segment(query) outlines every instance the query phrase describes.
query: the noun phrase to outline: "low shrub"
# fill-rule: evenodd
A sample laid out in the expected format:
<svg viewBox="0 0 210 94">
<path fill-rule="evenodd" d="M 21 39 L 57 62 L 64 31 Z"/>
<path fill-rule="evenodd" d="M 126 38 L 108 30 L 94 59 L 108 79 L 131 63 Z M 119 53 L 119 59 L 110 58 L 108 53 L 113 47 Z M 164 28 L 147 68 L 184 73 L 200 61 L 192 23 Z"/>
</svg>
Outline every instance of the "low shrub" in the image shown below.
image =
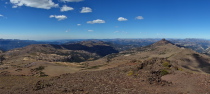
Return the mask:
<svg viewBox="0 0 210 94">
<path fill-rule="evenodd" d="M 160 75 L 163 76 L 168 74 L 170 73 L 166 70 L 164 69 L 160 71 Z"/>
<path fill-rule="evenodd" d="M 127 75 L 130 76 L 134 75 L 134 71 L 129 71 L 128 70 Z"/>
<path fill-rule="evenodd" d="M 37 67 L 39 68 L 35 68 L 36 71 L 40 71 L 44 69 L 46 67 L 42 66 Z"/>
<path fill-rule="evenodd" d="M 49 76 L 43 72 L 40 72 L 40 77 L 42 77 Z"/>
<path fill-rule="evenodd" d="M 162 60 L 162 65 L 165 67 L 171 67 L 171 66 L 169 62 L 164 60 L 163 62 Z"/>
</svg>

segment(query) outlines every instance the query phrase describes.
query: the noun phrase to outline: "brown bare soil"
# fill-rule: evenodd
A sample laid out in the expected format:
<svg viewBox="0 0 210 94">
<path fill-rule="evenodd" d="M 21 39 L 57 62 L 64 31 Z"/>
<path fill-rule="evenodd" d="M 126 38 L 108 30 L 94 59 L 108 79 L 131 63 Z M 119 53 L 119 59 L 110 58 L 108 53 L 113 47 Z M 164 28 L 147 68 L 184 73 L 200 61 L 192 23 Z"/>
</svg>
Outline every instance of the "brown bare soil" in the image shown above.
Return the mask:
<svg viewBox="0 0 210 94">
<path fill-rule="evenodd" d="M 94 61 L 90 61 L 79 63 L 51 62 L 42 61 L 36 62 L 21 62 L 17 63 L 5 64 L 1 65 L 0 70 L 0 93 L 3 94 L 210 94 L 210 57 L 193 51 L 189 49 L 179 47 L 165 40 L 162 40 L 158 42 L 149 46 L 130 50 L 128 51 L 121 52 L 118 54 L 112 54 L 100 59 Z"/>
</svg>

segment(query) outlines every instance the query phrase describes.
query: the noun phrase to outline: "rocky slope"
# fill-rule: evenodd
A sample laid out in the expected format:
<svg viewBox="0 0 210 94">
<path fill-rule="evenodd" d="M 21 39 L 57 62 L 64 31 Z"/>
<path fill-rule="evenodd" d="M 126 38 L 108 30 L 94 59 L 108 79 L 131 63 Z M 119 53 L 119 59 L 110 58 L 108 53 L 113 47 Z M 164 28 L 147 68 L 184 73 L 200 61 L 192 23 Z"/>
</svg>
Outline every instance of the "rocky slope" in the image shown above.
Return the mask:
<svg viewBox="0 0 210 94">
<path fill-rule="evenodd" d="M 208 55 L 210 55 L 210 47 L 208 47 L 205 51 L 204 53 Z"/>
<path fill-rule="evenodd" d="M 95 60 L 112 53 L 117 53 L 118 51 L 111 47 L 107 44 L 103 42 L 99 41 L 85 41 L 77 43 L 60 45 L 39 44 L 30 45 L 25 47 L 12 50 L 8 51 L 4 53 L 0 54 L 0 75 L 15 75 L 42 76 L 47 76 L 45 75 L 54 76 L 59 75 L 63 73 L 72 73 L 78 71 L 82 69 L 81 64 L 79 64 L 79 62 L 90 61 Z"/>
<path fill-rule="evenodd" d="M 36 78 L 37 80 L 32 81 L 29 79 L 35 79 L 23 76 L 22 79 L 26 79 L 25 80 L 24 84 L 18 85 L 22 81 L 17 81 L 14 86 L 6 84 L 7 81 L 5 76 L 1 78 L 2 82 L 0 85 L 0 93 L 5 93 L 38 94 L 44 94 L 48 93 L 59 94 L 63 93 L 72 94 L 118 94 L 116 93 L 123 94 L 208 94 L 210 91 L 210 76 L 209 72 L 210 62 L 210 57 L 196 52 L 195 51 L 178 46 L 164 39 L 151 45 L 144 47 L 129 50 L 114 54 L 108 55 L 100 59 L 92 61 L 88 61 L 80 63 L 84 69 L 78 71 L 74 73 L 68 73 L 58 76 L 50 78 L 44 77 Z M 15 80 L 20 78 L 17 77 Z"/>
<path fill-rule="evenodd" d="M 3 54 L 3 55 L 5 59 L 4 63 L 15 62 L 13 61 L 15 58 L 15 61 L 30 61 L 28 60 L 36 61 L 40 61 L 59 62 L 80 62 L 88 60 L 94 60 L 109 54 L 113 53 L 117 53 L 119 51 L 117 51 L 113 48 L 103 42 L 97 42 L 87 41 L 89 42 L 84 42 L 71 44 L 59 45 L 41 44 L 36 44 L 27 46 L 23 48 L 20 48 L 8 51 Z"/>
<path fill-rule="evenodd" d="M 208 51 L 207 51 L 210 46 L 210 41 L 205 39 L 196 39 L 190 38 L 192 39 L 188 38 L 190 39 L 171 39 L 170 41 L 176 44 L 181 45 L 187 48 L 189 48 L 197 52 L 202 53 L 209 54 Z"/>
<path fill-rule="evenodd" d="M 48 92 L 53 93 L 72 93 L 79 94 L 83 93 L 88 94 L 98 93 L 107 94 L 114 94 L 118 93 L 131 94 L 143 94 L 141 93 L 154 94 L 156 93 L 161 94 L 183 94 L 187 93 L 192 94 L 202 93 L 206 93 L 210 92 L 210 77 L 209 72 L 210 66 L 209 57 L 205 55 L 196 52 L 176 45 L 164 39 L 160 41 L 146 47 L 139 48 L 126 51 L 116 54 L 109 55 L 101 59 L 94 61 L 85 62 L 87 69 L 86 71 L 78 73 L 61 75 L 60 77 L 52 78 L 51 80 L 47 80 L 35 85 L 35 92 L 44 93 Z M 40 84 L 44 84 L 45 87 L 40 88 Z M 49 85 L 48 87 L 46 83 Z"/>
</svg>

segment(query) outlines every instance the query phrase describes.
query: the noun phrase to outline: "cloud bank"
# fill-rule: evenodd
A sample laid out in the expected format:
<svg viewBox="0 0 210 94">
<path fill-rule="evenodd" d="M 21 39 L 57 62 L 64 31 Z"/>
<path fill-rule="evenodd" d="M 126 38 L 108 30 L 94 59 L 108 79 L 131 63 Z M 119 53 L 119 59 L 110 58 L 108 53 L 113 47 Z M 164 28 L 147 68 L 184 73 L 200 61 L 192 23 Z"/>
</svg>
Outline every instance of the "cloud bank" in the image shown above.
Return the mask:
<svg viewBox="0 0 210 94">
<path fill-rule="evenodd" d="M 77 26 L 81 26 L 81 24 L 77 24 Z"/>
<path fill-rule="evenodd" d="M 87 22 L 88 24 L 92 24 L 101 23 L 105 23 L 105 21 L 100 19 L 96 19 L 98 20 L 88 21 Z"/>
<path fill-rule="evenodd" d="M 75 9 L 66 5 L 62 5 L 64 6 L 60 8 L 62 9 L 60 10 L 61 12 L 74 10 Z"/>
<path fill-rule="evenodd" d="M 141 20 L 144 19 L 142 16 L 137 16 L 135 19 Z"/>
<path fill-rule="evenodd" d="M 50 15 L 49 19 L 50 18 L 55 18 L 59 20 L 57 21 L 60 21 L 68 18 L 66 17 L 68 16 L 62 15 Z"/>
<path fill-rule="evenodd" d="M 118 20 L 119 21 L 126 21 L 129 20 L 123 17 L 119 17 Z"/>
<path fill-rule="evenodd" d="M 54 3 L 52 0 L 9 0 L 11 1 L 9 2 L 13 4 L 13 8 L 15 8 L 23 6 L 31 7 L 38 8 L 46 9 L 50 9 L 54 7 L 58 7 L 59 5 Z"/>
<path fill-rule="evenodd" d="M 92 12 L 92 9 L 88 7 L 82 7 L 82 9 L 80 13 L 87 13 Z"/>
</svg>

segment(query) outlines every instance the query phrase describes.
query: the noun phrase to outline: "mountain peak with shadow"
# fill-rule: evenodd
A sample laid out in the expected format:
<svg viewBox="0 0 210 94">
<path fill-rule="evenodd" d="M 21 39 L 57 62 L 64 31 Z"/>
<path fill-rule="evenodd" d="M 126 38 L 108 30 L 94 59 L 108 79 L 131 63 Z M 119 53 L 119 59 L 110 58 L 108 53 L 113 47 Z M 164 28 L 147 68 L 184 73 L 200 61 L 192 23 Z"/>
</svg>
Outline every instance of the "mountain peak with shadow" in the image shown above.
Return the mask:
<svg viewBox="0 0 210 94">
<path fill-rule="evenodd" d="M 151 45 L 155 45 L 159 46 L 169 44 L 175 45 L 173 43 L 165 39 L 163 39 Z"/>
</svg>

